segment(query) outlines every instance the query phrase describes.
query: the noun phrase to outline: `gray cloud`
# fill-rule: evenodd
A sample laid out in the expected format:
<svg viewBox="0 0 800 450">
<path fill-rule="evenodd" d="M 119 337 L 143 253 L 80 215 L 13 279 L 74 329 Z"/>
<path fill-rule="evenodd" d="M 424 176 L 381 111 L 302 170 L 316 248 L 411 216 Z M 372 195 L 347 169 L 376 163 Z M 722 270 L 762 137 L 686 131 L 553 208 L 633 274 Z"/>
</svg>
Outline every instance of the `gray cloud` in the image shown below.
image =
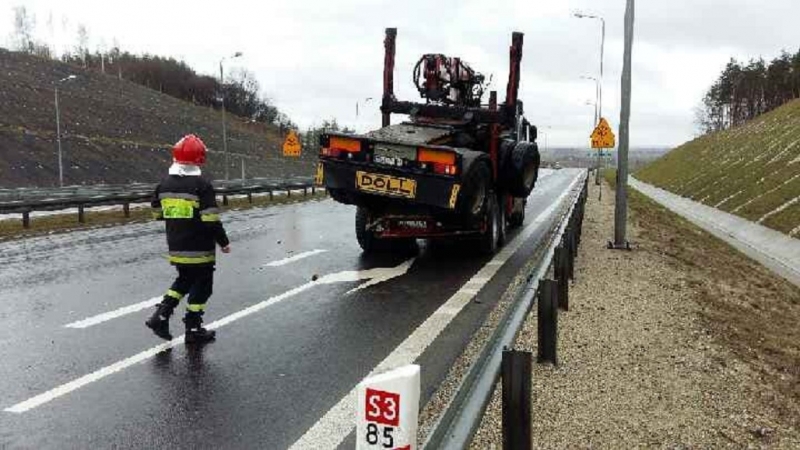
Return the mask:
<svg viewBox="0 0 800 450">
<path fill-rule="evenodd" d="M 228 62 L 228 67 L 240 66 L 253 70 L 266 93 L 303 128 L 334 116 L 342 123 L 364 129 L 377 126 L 383 52 L 383 27 L 399 27 L 396 90 L 404 98 L 417 99 L 410 81 L 412 65 L 423 52 L 440 52 L 462 57 L 478 70 L 494 76 L 494 88 L 504 93 L 510 32 L 516 30 L 526 33 L 521 94 L 529 116 L 546 131 L 550 145 L 587 145 L 594 109 L 584 103 L 594 98 L 593 84 L 578 77 L 598 74 L 600 27 L 596 21 L 572 18 L 571 11 L 579 10 L 604 15 L 607 24 L 604 87 L 604 114 L 616 129 L 618 123 L 624 0 L 503 0 L 381 1 L 359 0 L 321 2 L 313 0 L 255 2 L 198 0 L 169 2 L 149 0 L 119 4 L 74 0 L 67 6 L 55 0 L 25 0 L 25 4 L 39 16 L 41 26 L 50 12 L 57 18 L 68 15 L 71 24 L 86 23 L 95 46 L 102 38 L 109 44 L 114 37 L 127 49 L 181 57 L 203 73 L 216 74 L 219 58 L 236 50 L 244 51 L 244 58 Z M 774 57 L 783 47 L 795 51 L 800 44 L 800 29 L 796 25 L 800 4 L 797 0 L 674 0 L 669 2 L 640 0 L 637 5 L 631 138 L 633 145 L 675 145 L 693 137 L 694 107 L 730 57 Z M 40 26 L 40 36 L 62 48 L 74 40 L 74 30 L 57 30 L 52 34 Z M 11 8 L 0 8 L 0 38 L 10 34 Z M 362 107 L 356 119 L 354 105 L 368 97 L 376 98 Z"/>
</svg>

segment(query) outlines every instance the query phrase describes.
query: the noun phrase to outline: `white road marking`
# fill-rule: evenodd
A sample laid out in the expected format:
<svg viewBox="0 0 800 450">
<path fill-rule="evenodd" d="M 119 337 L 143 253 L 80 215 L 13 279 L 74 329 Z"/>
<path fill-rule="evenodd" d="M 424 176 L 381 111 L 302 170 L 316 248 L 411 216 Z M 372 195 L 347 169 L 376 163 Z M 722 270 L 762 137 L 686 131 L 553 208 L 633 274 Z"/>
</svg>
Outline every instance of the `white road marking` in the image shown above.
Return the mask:
<svg viewBox="0 0 800 450">
<path fill-rule="evenodd" d="M 154 306 L 162 300 L 162 297 L 155 297 L 145 301 L 100 314 L 81 320 L 64 325 L 66 328 L 83 329 L 129 314 Z M 280 260 L 268 263 L 263 267 L 276 267 L 285 265 L 302 259 L 307 257 L 326 252 L 328 250 L 316 249 L 314 250 L 305 252 Z"/>
<path fill-rule="evenodd" d="M 346 271 L 330 274 L 258 303 L 208 324 L 207 329 L 217 329 L 296 295 L 318 285 L 358 281 L 372 278 L 386 280 L 406 273 L 413 263 L 413 258 L 394 268 L 376 268 L 359 271 Z M 23 413 L 78 389 L 152 357 L 160 352 L 184 343 L 184 334 L 168 342 L 161 344 L 88 374 L 5 409 L 4 412 L 17 413 Z"/>
<path fill-rule="evenodd" d="M 105 322 L 106 321 L 145 309 L 153 306 L 160 302 L 163 297 L 155 297 L 142 302 L 127 306 L 108 312 L 100 314 L 78 321 L 63 325 L 68 328 L 82 329 Z"/>
<path fill-rule="evenodd" d="M 414 258 L 413 258 L 396 267 L 392 268 L 385 268 L 371 269 L 371 275 L 370 280 L 347 292 L 345 295 L 347 295 L 355 292 L 403 275 L 409 270 L 415 260 Z"/>
<path fill-rule="evenodd" d="M 500 268 L 545 221 L 562 203 L 581 178 L 576 176 L 569 188 L 543 211 L 488 263 L 484 265 L 481 269 L 441 306 L 390 354 L 369 373 L 366 378 L 409 364 L 413 363 L 447 326 L 474 297 L 474 280 L 485 280 L 484 285 L 493 277 Z M 291 446 L 289 450 L 325 449 L 338 447 L 341 443 L 354 428 L 356 413 L 357 385 L 333 407 L 313 426 Z"/>
<path fill-rule="evenodd" d="M 326 252 L 328 250 L 318 249 L 305 252 L 289 257 L 279 260 L 268 263 L 262 267 L 277 267 L 289 264 L 308 257 L 318 254 Z"/>
</svg>

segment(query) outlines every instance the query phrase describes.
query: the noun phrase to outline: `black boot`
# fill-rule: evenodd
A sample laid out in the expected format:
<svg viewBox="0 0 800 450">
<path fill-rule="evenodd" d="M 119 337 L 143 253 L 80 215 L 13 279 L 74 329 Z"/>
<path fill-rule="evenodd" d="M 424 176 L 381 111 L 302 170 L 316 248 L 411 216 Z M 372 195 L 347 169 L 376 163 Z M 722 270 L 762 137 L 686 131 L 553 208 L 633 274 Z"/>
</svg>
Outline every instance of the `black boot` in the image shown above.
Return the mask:
<svg viewBox="0 0 800 450">
<path fill-rule="evenodd" d="M 186 326 L 185 343 L 188 344 L 203 344 L 215 340 L 215 331 L 206 329 L 202 327 L 202 312 L 195 312 L 187 311 L 184 319 L 183 320 Z"/>
<path fill-rule="evenodd" d="M 173 312 L 174 308 L 176 305 L 165 300 L 156 305 L 156 310 L 150 318 L 145 323 L 147 327 L 148 327 L 159 337 L 166 340 L 170 340 L 173 338 L 169 330 L 169 319 Z"/>
</svg>

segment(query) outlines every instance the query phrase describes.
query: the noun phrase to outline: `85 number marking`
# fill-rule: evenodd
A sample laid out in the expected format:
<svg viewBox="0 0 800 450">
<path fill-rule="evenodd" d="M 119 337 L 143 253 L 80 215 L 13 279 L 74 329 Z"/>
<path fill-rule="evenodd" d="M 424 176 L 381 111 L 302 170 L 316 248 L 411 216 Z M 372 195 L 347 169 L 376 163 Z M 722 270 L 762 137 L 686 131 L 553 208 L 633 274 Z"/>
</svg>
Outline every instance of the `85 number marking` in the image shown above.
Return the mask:
<svg viewBox="0 0 800 450">
<path fill-rule="evenodd" d="M 379 438 L 379 426 L 374 423 L 369 423 L 367 426 L 367 433 L 366 437 L 367 441 L 370 445 L 374 445 L 378 444 Z M 383 430 L 383 442 L 381 443 L 382 447 L 387 448 L 392 448 L 394 445 L 393 433 L 394 429 L 393 427 L 384 427 Z"/>
</svg>

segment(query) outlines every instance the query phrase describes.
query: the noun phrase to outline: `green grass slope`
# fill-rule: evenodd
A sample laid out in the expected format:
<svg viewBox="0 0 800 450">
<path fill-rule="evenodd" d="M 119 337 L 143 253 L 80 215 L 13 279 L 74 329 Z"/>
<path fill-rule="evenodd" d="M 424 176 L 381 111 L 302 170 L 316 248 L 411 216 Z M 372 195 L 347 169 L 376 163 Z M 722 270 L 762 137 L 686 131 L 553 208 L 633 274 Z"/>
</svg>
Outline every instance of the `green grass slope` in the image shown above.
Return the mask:
<svg viewBox="0 0 800 450">
<path fill-rule="evenodd" d="M 71 74 L 77 75 L 76 79 L 64 83 L 59 92 L 65 177 L 65 184 L 152 182 L 162 178 L 171 159 L 169 147 L 186 133 L 197 133 L 211 149 L 206 172 L 212 178 L 224 178 L 224 160 L 222 149 L 221 113 L 210 108 L 197 106 L 134 83 L 58 62 L 0 49 L 0 187 L 51 186 L 58 183 L 58 173 L 53 82 Z M 227 115 L 231 178 L 240 178 L 241 162 L 244 158 L 247 177 L 264 176 L 311 175 L 314 165 L 312 152 L 307 151 L 301 160 L 284 158 L 281 149 L 282 139 L 276 126 L 249 123 L 241 118 Z"/>
<path fill-rule="evenodd" d="M 795 100 L 736 128 L 703 136 L 680 146 L 634 174 L 639 179 L 704 204 L 735 214 L 792 236 L 800 235 L 800 100 Z"/>
</svg>

